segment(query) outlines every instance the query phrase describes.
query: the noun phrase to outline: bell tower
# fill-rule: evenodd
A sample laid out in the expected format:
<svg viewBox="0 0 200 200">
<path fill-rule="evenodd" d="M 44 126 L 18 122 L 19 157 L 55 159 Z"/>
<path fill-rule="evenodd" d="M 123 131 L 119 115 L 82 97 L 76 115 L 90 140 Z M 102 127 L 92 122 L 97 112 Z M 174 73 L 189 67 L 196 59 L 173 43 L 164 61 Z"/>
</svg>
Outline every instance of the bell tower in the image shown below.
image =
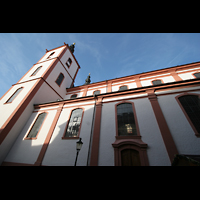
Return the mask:
<svg viewBox="0 0 200 200">
<path fill-rule="evenodd" d="M 33 110 L 35 104 L 50 102 L 64 99 L 66 92 L 66 88 L 69 88 L 73 86 L 76 76 L 80 67 L 73 53 L 74 53 L 75 43 L 69 46 L 65 42 L 62 46 L 49 50 L 46 49 L 46 53 L 44 55 L 37 63 L 32 66 L 28 72 L 1 97 L 0 102 L 0 109 L 1 113 L 0 118 L 0 165 L 4 158 L 7 154 L 13 143 L 19 134 Z"/>
</svg>

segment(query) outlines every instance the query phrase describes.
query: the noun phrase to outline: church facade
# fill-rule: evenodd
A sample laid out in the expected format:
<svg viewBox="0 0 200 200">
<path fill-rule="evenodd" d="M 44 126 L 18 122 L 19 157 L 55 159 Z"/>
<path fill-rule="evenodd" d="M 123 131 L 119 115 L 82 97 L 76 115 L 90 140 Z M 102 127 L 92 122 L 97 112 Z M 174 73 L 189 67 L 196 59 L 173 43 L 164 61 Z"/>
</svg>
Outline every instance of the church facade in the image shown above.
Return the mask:
<svg viewBox="0 0 200 200">
<path fill-rule="evenodd" d="M 84 85 L 74 87 L 75 79 L 80 67 L 73 53 L 75 48 L 74 44 L 70 45 L 63 43 L 65 45 L 46 51 L 45 55 L 15 84 L 0 98 L 0 164 L 4 166 L 73 166 L 76 158 L 76 143 L 81 137 L 83 144 L 77 160 L 77 166 L 171 166 L 176 155 L 200 156 L 200 150 L 200 62 L 193 63 L 147 72 L 119 78 L 92 83 L 89 74 Z"/>
</svg>

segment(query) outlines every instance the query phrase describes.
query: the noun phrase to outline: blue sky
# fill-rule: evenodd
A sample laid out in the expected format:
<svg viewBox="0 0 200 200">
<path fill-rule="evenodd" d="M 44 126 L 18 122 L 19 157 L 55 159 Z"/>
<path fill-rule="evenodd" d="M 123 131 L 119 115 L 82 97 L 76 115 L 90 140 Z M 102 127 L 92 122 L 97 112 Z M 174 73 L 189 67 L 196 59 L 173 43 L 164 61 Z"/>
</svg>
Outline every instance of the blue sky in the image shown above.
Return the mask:
<svg viewBox="0 0 200 200">
<path fill-rule="evenodd" d="M 75 86 L 83 85 L 88 74 L 91 73 L 91 82 L 97 82 L 135 74 L 184 64 L 200 61 L 200 33 L 0 33 L 0 97 L 29 70 L 45 53 L 45 49 L 51 49 L 63 45 L 65 41 L 69 45 L 76 42 L 74 55 L 81 67 L 79 71 L 75 82 Z"/>
</svg>

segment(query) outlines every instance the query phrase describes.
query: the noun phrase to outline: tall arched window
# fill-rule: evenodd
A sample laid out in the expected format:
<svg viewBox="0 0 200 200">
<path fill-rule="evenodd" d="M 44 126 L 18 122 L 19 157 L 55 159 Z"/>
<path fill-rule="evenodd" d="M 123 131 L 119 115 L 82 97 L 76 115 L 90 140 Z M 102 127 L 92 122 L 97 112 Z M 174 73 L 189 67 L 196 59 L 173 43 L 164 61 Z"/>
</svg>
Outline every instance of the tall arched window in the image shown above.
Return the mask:
<svg viewBox="0 0 200 200">
<path fill-rule="evenodd" d="M 81 121 L 83 113 L 83 109 L 79 108 L 74 110 L 73 110 L 71 114 L 69 122 L 65 133 L 64 137 L 78 137 L 79 135 L 81 123 Z"/>
<path fill-rule="evenodd" d="M 37 135 L 40 129 L 47 114 L 48 113 L 43 113 L 39 114 L 34 124 L 28 134 L 26 138 L 27 139 L 31 139 L 36 138 Z"/>
<path fill-rule="evenodd" d="M 195 128 L 200 135 L 200 100 L 198 96 L 194 95 L 184 95 L 186 96 L 182 96 L 177 99 L 179 100 L 187 115 Z"/>
<path fill-rule="evenodd" d="M 117 106 L 117 118 L 118 136 L 122 136 L 137 135 L 137 132 L 136 125 L 134 117 L 133 108 L 131 103 L 122 103 L 118 105 Z"/>
</svg>

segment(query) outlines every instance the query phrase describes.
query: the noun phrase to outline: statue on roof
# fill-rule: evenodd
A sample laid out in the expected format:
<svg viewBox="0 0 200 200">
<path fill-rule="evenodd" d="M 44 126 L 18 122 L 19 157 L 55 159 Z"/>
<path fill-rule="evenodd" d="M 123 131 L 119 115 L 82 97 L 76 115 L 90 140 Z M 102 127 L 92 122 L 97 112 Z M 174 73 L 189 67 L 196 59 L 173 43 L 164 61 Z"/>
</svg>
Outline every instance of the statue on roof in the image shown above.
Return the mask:
<svg viewBox="0 0 200 200">
<path fill-rule="evenodd" d="M 72 53 L 74 53 L 75 43 L 74 43 L 68 47 L 70 48 L 70 49 Z"/>
<path fill-rule="evenodd" d="M 89 75 L 88 75 L 86 80 L 85 81 L 84 85 L 86 85 L 90 84 L 91 81 L 90 76 L 90 72 Z"/>
</svg>

